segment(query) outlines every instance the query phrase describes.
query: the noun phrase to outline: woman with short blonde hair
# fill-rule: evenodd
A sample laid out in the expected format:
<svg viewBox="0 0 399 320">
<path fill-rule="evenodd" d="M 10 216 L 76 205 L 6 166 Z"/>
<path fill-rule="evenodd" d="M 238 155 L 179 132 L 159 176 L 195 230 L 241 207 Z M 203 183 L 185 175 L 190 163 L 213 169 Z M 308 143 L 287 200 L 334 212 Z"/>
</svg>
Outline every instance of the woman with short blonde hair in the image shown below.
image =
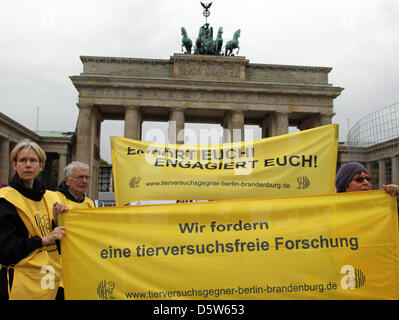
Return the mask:
<svg viewBox="0 0 399 320">
<path fill-rule="evenodd" d="M 44 167 L 46 160 L 46 154 L 38 144 L 29 140 L 23 140 L 14 147 L 11 153 L 11 163 L 16 173 L 10 182 L 8 187 L 0 188 L 0 300 L 9 299 L 25 300 L 46 299 L 55 299 L 61 277 L 61 266 L 60 255 L 57 249 L 56 241 L 62 239 L 65 234 L 64 226 L 56 227 L 57 215 L 67 210 L 67 207 L 59 203 L 59 199 L 56 193 L 47 190 L 37 177 Z"/>
<path fill-rule="evenodd" d="M 41 170 L 43 170 L 47 159 L 46 154 L 42 148 L 36 143 L 30 140 L 26 139 L 18 143 L 13 149 L 10 156 L 10 161 L 13 166 L 16 161 L 19 153 L 22 149 L 28 149 L 26 150 L 32 149 L 35 151 L 39 159 Z"/>
</svg>

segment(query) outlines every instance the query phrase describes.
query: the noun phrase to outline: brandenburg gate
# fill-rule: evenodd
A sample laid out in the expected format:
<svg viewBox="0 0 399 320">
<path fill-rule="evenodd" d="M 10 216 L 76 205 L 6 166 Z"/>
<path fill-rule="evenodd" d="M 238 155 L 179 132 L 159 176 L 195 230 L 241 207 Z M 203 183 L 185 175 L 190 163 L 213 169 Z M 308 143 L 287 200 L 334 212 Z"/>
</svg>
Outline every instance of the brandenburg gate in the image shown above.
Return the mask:
<svg viewBox="0 0 399 320">
<path fill-rule="evenodd" d="M 100 156 L 100 143 L 101 121 L 106 120 L 124 120 L 124 137 L 140 140 L 143 121 L 160 121 L 169 122 L 169 143 L 183 143 L 184 136 L 183 132 L 185 123 L 199 123 L 220 124 L 224 130 L 224 142 L 244 141 L 244 125 L 259 125 L 262 129 L 262 138 L 288 133 L 289 125 L 302 130 L 331 123 L 333 115 L 333 99 L 340 95 L 342 88 L 334 86 L 328 82 L 328 75 L 332 68 L 303 66 L 260 64 L 253 64 L 243 56 L 218 56 L 195 54 L 175 54 L 169 59 L 150 59 L 82 56 L 83 72 L 79 75 L 70 77 L 79 94 L 79 100 L 77 104 L 79 111 L 76 134 L 76 159 L 88 163 L 91 169 L 92 181 L 88 196 L 97 199 L 98 172 Z"/>
</svg>

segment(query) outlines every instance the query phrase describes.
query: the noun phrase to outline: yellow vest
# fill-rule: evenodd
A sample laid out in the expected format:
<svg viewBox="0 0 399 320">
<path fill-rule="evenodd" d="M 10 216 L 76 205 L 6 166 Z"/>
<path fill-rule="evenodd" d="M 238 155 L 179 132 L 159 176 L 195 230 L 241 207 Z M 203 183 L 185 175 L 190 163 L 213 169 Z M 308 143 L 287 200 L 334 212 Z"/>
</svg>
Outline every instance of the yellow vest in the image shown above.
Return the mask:
<svg viewBox="0 0 399 320">
<path fill-rule="evenodd" d="M 61 192 L 57 191 L 57 194 L 60 200 L 60 202 L 68 207 L 68 209 L 77 209 L 94 208 L 95 206 L 93 200 L 87 197 L 85 197 L 84 201 L 80 203 L 70 200 Z"/>
<path fill-rule="evenodd" d="M 9 296 L 9 300 L 54 300 L 56 296 L 61 276 L 61 260 L 55 244 L 36 249 L 14 266 L 7 266 L 14 269 L 14 274 L 12 287 Z M 10 187 L 0 189 L 0 197 L 5 199 L 9 202 L 14 205 L 20 217 L 24 223 L 28 231 L 30 237 L 36 236 L 43 237 L 51 232 L 51 224 L 53 219 L 52 208 L 54 202 L 61 202 L 56 192 L 47 190 L 41 201 L 34 201 L 25 197 L 16 190 Z"/>
<path fill-rule="evenodd" d="M 94 208 L 95 206 L 93 200 L 87 197 L 85 197 L 84 201 L 80 203 L 76 202 L 73 201 L 67 198 L 66 197 L 62 192 L 58 191 L 57 190 L 57 194 L 60 200 L 60 204 L 61 203 L 67 206 L 69 210 L 73 209 L 77 209 Z M 60 282 L 60 287 L 64 287 L 62 278 Z"/>
</svg>

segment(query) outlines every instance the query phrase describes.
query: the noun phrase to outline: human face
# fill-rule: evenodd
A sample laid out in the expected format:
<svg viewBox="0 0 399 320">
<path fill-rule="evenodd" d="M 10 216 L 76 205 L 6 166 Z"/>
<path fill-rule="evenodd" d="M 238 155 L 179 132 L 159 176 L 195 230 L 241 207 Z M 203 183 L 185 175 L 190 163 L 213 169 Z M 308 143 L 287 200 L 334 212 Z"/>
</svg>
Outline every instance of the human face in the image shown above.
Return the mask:
<svg viewBox="0 0 399 320">
<path fill-rule="evenodd" d="M 66 177 L 65 180 L 68 187 L 69 191 L 75 198 L 79 199 L 83 195 L 87 188 L 88 187 L 90 178 L 88 170 L 84 169 L 80 167 L 75 167 L 72 172 L 72 176 L 70 177 Z"/>
<path fill-rule="evenodd" d="M 14 161 L 13 166 L 14 169 L 27 188 L 32 188 L 33 186 L 34 179 L 37 177 L 41 170 L 41 165 L 37 153 L 32 149 L 23 148 L 19 152 L 16 161 Z"/>
<path fill-rule="evenodd" d="M 361 172 L 353 177 L 353 178 L 350 182 L 346 190 L 346 192 L 363 191 L 371 190 L 371 177 L 368 173 L 364 172 Z M 366 180 L 367 177 L 370 181 Z"/>
</svg>

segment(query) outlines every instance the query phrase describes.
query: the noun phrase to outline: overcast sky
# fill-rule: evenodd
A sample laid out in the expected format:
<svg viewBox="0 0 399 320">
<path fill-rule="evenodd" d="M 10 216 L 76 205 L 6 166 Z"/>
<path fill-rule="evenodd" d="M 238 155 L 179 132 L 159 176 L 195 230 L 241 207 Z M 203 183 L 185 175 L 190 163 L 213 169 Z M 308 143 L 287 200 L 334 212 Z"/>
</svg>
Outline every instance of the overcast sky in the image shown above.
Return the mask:
<svg viewBox="0 0 399 320">
<path fill-rule="evenodd" d="M 37 108 L 39 107 L 38 130 L 75 131 L 78 114 L 78 94 L 69 77 L 83 72 L 80 55 L 167 59 L 175 53 L 181 53 L 181 41 L 180 28 L 184 25 L 190 38 L 195 40 L 200 26 L 204 23 L 203 10 L 198 0 L 119 0 L 112 1 L 98 0 L 39 0 L 15 0 L 2 2 L 0 14 L 0 38 L 1 42 L 0 59 L 0 111 L 30 129 L 35 131 L 37 124 Z M 340 141 L 346 141 L 347 128 L 369 113 L 399 101 L 399 0 L 214 0 L 208 22 L 216 29 L 222 26 L 224 30 L 223 39 L 229 41 L 237 29 L 241 29 L 239 56 L 244 56 L 252 63 L 333 67 L 328 77 L 331 85 L 346 88 L 334 102 L 334 123 L 340 124 Z M 102 127 L 102 158 L 110 162 L 109 135 L 123 135 L 123 123 L 105 120 Z"/>
</svg>

